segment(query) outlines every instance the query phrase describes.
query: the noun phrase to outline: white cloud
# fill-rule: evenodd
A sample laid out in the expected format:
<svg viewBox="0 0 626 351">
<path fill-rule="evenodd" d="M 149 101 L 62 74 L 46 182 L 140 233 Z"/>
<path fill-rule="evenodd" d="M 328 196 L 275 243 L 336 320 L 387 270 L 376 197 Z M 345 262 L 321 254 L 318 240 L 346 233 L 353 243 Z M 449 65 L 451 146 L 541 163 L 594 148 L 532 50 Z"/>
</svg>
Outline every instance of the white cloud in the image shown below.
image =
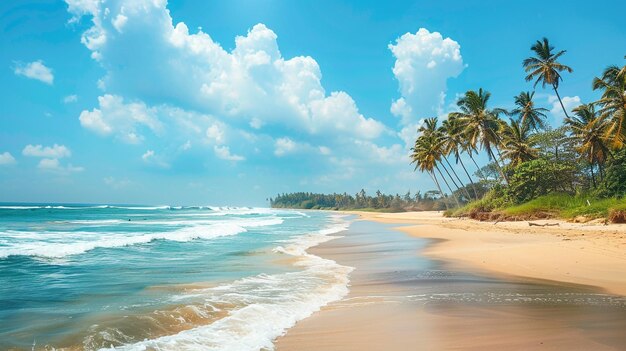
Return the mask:
<svg viewBox="0 0 626 351">
<path fill-rule="evenodd" d="M 65 96 L 63 100 L 63 103 L 67 104 L 77 102 L 78 100 L 78 96 L 74 94 L 66 96 Z"/>
<path fill-rule="evenodd" d="M 401 117 L 402 121 L 409 121 L 413 118 L 412 109 L 406 102 L 406 100 L 402 97 L 392 102 L 390 112 L 395 116 Z"/>
<path fill-rule="evenodd" d="M 23 149 L 22 153 L 24 156 L 35 157 L 40 157 L 44 158 L 57 159 L 71 156 L 71 152 L 70 149 L 63 145 L 54 144 L 52 147 L 48 146 L 44 147 L 41 145 L 33 145 L 29 144 Z"/>
<path fill-rule="evenodd" d="M 298 144 L 289 138 L 285 137 L 281 138 L 280 138 L 275 141 L 275 145 L 274 154 L 277 156 L 283 156 L 293 152 L 298 148 Z"/>
<path fill-rule="evenodd" d="M 392 103 L 391 112 L 402 119 L 403 124 L 413 123 L 420 118 L 440 115 L 444 104 L 447 88 L 447 79 L 458 76 L 465 68 L 458 43 L 450 38 L 445 38 L 438 32 L 430 32 L 424 28 L 420 28 L 415 34 L 407 33 L 398 38 L 395 44 L 390 44 L 389 48 L 396 59 L 393 72 L 399 84 L 400 98 Z"/>
<path fill-rule="evenodd" d="M 160 156 L 156 155 L 154 151 L 152 150 L 147 150 L 141 157 L 144 163 L 145 163 L 152 166 L 157 166 L 155 167 L 166 169 L 170 167 L 170 165 L 166 162 L 162 160 Z"/>
<path fill-rule="evenodd" d="M 301 56 L 285 59 L 278 48 L 277 34 L 262 24 L 256 24 L 245 36 L 236 36 L 234 50 L 228 51 L 203 32 L 190 33 L 185 23 L 174 24 L 164 1 L 137 1 L 115 0 L 96 4 L 91 1 L 68 0 L 68 9 L 76 17 L 90 15 L 93 26 L 83 34 L 82 42 L 107 71 L 104 86 L 122 96 L 158 98 L 162 104 L 176 103 L 186 108 L 222 116 L 256 129 L 266 126 L 274 125 L 324 137 L 340 134 L 369 139 L 376 138 L 385 128 L 380 122 L 362 115 L 351 97 L 346 92 L 332 92 L 328 95 L 321 84 L 321 71 L 316 61 L 310 57 Z M 106 130 L 113 127 L 94 110 L 95 115 L 84 124 L 93 126 L 94 130 Z M 106 13 L 104 6 L 111 12 Z"/>
<path fill-rule="evenodd" d="M 32 62 L 26 64 L 19 62 L 15 64 L 14 71 L 15 74 L 24 76 L 28 78 L 38 80 L 52 86 L 54 80 L 54 76 L 51 69 L 44 65 L 43 61 L 39 60 Z"/>
<path fill-rule="evenodd" d="M 224 130 L 223 132 L 224 127 L 222 124 L 218 123 L 214 123 L 208 127 L 206 131 L 206 135 L 210 142 L 214 143 L 218 145 L 223 144 L 225 141 Z"/>
<path fill-rule="evenodd" d="M 16 161 L 14 157 L 8 152 L 5 152 L 0 154 L 0 166 L 13 164 L 17 162 Z"/>
<path fill-rule="evenodd" d="M 59 160 L 55 158 L 42 158 L 39 162 L 37 167 L 44 171 L 48 171 L 58 173 L 65 174 L 84 171 L 84 168 L 79 166 L 73 166 L 71 163 L 66 166 L 62 166 Z"/>
<path fill-rule="evenodd" d="M 86 110 L 82 111 L 79 117 L 80 122 L 83 127 L 104 136 L 115 134 L 123 141 L 129 143 L 140 143 L 144 136 L 138 133 L 137 129 L 142 128 L 146 128 L 158 134 L 162 129 L 162 124 L 157 117 L 156 112 L 156 108 L 150 108 L 142 102 L 137 102 L 125 103 L 121 96 L 106 94 L 98 98 L 99 103 L 99 107 L 95 108 L 90 111 Z"/>
<path fill-rule="evenodd" d="M 554 118 L 558 125 L 565 118 L 565 114 L 558 99 L 556 95 L 548 95 L 548 101 L 552 106 L 550 112 Z M 571 115 L 571 111 L 582 104 L 581 100 L 579 96 L 572 96 L 574 97 L 567 96 L 563 96 L 562 99 L 563 104 L 569 115 Z"/>
<path fill-rule="evenodd" d="M 214 148 L 214 152 L 217 157 L 224 160 L 233 161 L 238 162 L 236 161 L 241 161 L 245 160 L 245 157 L 239 155 L 233 154 L 232 155 L 228 146 L 221 146 L 215 145 Z"/>
</svg>

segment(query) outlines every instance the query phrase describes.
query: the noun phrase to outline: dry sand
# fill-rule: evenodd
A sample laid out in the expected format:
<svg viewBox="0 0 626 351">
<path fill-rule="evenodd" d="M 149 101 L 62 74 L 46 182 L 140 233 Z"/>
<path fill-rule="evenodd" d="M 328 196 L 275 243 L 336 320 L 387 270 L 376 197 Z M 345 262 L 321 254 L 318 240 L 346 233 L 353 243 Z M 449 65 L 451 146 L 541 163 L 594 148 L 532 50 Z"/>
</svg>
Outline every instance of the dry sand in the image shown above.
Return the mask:
<svg viewBox="0 0 626 351">
<path fill-rule="evenodd" d="M 626 226 L 593 226 L 560 222 L 558 227 L 529 227 L 527 222 L 482 223 L 469 220 L 447 219 L 435 212 L 386 214 L 353 212 L 365 220 L 404 225 L 397 229 L 417 237 L 439 239 L 424 249 L 416 249 L 396 236 L 381 236 L 378 243 L 360 243 L 350 239 L 350 233 L 344 238 L 326 243 L 311 250 L 316 254 L 356 268 L 351 275 L 350 293 L 344 300 L 328 305 L 319 312 L 299 323 L 276 341 L 277 350 L 360 350 L 626 350 L 626 309 L 560 305 L 531 306 L 511 304 L 489 305 L 456 303 L 433 304 L 408 302 L 404 297 L 415 293 L 416 286 L 393 278 L 398 269 L 393 262 L 412 255 L 418 260 L 421 254 L 441 261 L 452 269 L 499 277 L 513 281 L 546 282 L 549 291 L 560 284 L 570 291 L 608 292 L 626 296 Z M 473 284 L 466 284 L 466 288 L 472 289 Z M 534 221 L 540 223 L 557 221 Z"/>
<path fill-rule="evenodd" d="M 355 212 L 363 219 L 389 223 L 417 224 L 410 226 L 405 226 L 397 229 L 417 237 L 443 239 L 423 252 L 428 256 L 497 273 L 595 286 L 602 288 L 613 294 L 626 295 L 626 224 L 613 224 L 609 225 L 572 223 L 556 220 L 529 221 L 538 224 L 559 224 L 545 227 L 529 226 L 528 221 L 510 222 L 480 222 L 469 219 L 444 218 L 440 212 L 373 213 L 365 212 Z"/>
</svg>

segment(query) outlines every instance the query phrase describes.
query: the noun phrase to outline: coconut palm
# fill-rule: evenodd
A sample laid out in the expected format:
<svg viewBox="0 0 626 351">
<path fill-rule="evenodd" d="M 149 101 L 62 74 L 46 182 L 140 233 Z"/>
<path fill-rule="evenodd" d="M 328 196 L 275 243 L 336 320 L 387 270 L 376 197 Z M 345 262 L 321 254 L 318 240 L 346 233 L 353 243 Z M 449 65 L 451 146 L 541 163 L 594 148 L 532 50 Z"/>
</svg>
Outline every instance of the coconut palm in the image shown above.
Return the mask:
<svg viewBox="0 0 626 351">
<path fill-rule="evenodd" d="M 418 128 L 418 132 L 428 137 L 432 136 L 439 144 L 439 152 L 441 153 L 440 157 L 444 162 L 448 164 L 447 168 L 442 162 L 441 167 L 446 173 L 457 190 L 465 189 L 465 192 L 469 200 L 471 197 L 465 188 L 462 182 L 454 170 L 449 162 L 446 157 L 447 154 L 445 146 L 446 140 L 446 136 L 440 128 L 438 128 L 438 118 L 434 117 L 425 119 L 423 124 Z M 454 175 L 459 182 L 460 186 L 457 183 L 452 175 Z M 447 185 L 447 181 L 444 176 L 444 181 Z M 450 170 L 448 170 L 449 166 Z"/>
<path fill-rule="evenodd" d="M 610 126 L 609 122 L 596 112 L 594 106 L 590 104 L 583 104 L 573 110 L 574 116 L 570 118 L 566 118 L 564 122 L 569 128 L 572 134 L 578 142 L 577 149 L 590 164 L 591 174 L 594 188 L 596 184 L 594 172 L 594 165 L 597 165 L 600 178 L 602 178 L 602 166 L 610 154 L 609 146 L 605 137 Z"/>
<path fill-rule="evenodd" d="M 599 106 L 598 113 L 609 122 L 609 126 L 607 130 L 607 137 L 610 138 L 612 146 L 617 149 L 623 147 L 626 141 L 626 67 L 610 66 L 603 73 L 602 77 L 593 79 L 593 89 L 603 91 L 601 99 L 592 104 Z"/>
<path fill-rule="evenodd" d="M 516 121 L 518 120 L 511 119 L 509 124 L 503 123 L 501 131 L 503 150 L 503 156 L 508 159 L 509 159 L 512 166 L 516 166 L 523 162 L 529 161 L 538 158 L 538 151 L 535 147 L 535 143 L 532 138 L 529 125 Z"/>
<path fill-rule="evenodd" d="M 446 120 L 442 122 L 441 130 L 443 137 L 443 147 L 445 155 L 454 154 L 456 163 L 461 165 L 469 180 L 472 185 L 472 188 L 476 199 L 478 199 L 477 189 L 460 156 L 462 151 L 466 150 L 469 147 L 468 144 L 463 136 L 463 129 L 461 124 L 458 119 L 450 116 Z"/>
<path fill-rule="evenodd" d="M 550 45 L 548 39 L 544 37 L 542 40 L 538 40 L 530 49 L 535 52 L 536 57 L 529 57 L 523 61 L 523 65 L 527 74 L 526 81 L 530 81 L 535 80 L 535 87 L 541 82 L 544 88 L 548 85 L 553 88 L 563 110 L 566 116 L 569 117 L 567 112 L 564 106 L 558 91 L 559 84 L 562 79 L 561 72 L 565 71 L 570 73 L 573 71 L 570 67 L 556 61 L 567 51 L 563 50 L 553 53 L 554 47 Z"/>
<path fill-rule="evenodd" d="M 415 170 L 419 170 L 423 172 L 427 172 L 431 177 L 435 183 L 442 197 L 445 198 L 445 195 L 441 188 L 440 184 L 434 170 L 436 169 L 443 179 L 443 175 L 436 165 L 441 153 L 441 144 L 435 135 L 423 134 L 415 140 L 415 146 L 410 150 L 412 151 L 411 158 L 412 159 L 411 163 L 415 163 Z M 448 204 L 444 199 L 444 204 L 447 210 L 448 208 Z M 459 204 L 455 196 L 455 200 L 459 206 Z"/>
<path fill-rule="evenodd" d="M 456 102 L 461 112 L 454 112 L 450 114 L 453 118 L 458 118 L 464 127 L 464 133 L 468 142 L 475 150 L 479 144 L 487 152 L 489 159 L 493 159 L 503 180 L 508 183 L 508 181 L 493 151 L 494 147 L 499 154 L 497 147 L 500 141 L 497 133 L 499 129 L 499 119 L 497 111 L 489 110 L 487 106 L 490 97 L 490 93 L 480 88 L 478 92 L 470 90 L 466 92 L 464 96 Z"/>
<path fill-rule="evenodd" d="M 516 116 L 521 124 L 528 126 L 536 131 L 545 128 L 545 120 L 547 116 L 548 109 L 535 106 L 533 99 L 535 92 L 522 92 L 518 95 L 514 97 L 516 107 L 506 114 Z"/>
</svg>

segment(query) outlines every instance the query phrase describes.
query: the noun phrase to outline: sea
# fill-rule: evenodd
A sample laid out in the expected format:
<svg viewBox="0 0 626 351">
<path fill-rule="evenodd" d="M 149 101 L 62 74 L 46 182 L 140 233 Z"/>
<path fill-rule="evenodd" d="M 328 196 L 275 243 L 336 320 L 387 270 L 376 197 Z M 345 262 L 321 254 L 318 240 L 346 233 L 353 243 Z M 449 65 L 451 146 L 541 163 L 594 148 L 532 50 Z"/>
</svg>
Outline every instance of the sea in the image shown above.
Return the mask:
<svg viewBox="0 0 626 351">
<path fill-rule="evenodd" d="M 320 243 L 340 237 L 353 220 L 350 216 L 322 212 L 243 207 L 179 206 L 137 206 L 0 203 L 0 350 L 273 350 L 273 341 L 298 321 L 307 317 L 328 303 L 339 300 L 348 293 L 349 275 L 353 268 L 311 254 L 306 250 Z"/>
</svg>

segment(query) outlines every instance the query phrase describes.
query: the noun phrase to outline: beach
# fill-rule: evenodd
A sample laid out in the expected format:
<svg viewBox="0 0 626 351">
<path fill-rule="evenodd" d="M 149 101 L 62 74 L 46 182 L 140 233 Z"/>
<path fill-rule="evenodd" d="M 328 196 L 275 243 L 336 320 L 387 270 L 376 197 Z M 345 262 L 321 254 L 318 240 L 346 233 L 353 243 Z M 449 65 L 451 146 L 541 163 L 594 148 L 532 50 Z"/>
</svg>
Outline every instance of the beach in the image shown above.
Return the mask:
<svg viewBox="0 0 626 351">
<path fill-rule="evenodd" d="M 350 293 L 343 300 L 329 304 L 313 316 L 303 320 L 276 341 L 277 350 L 503 350 L 622 350 L 626 344 L 626 309 L 623 296 L 626 292 L 626 234 L 626 225 L 579 224 L 554 221 L 532 221 L 537 224 L 558 223 L 558 226 L 532 227 L 526 222 L 502 222 L 497 224 L 461 219 L 449 219 L 436 212 L 386 214 L 382 213 L 350 212 L 361 217 L 344 237 L 323 244 L 310 250 L 315 254 L 355 268 L 350 277 Z"/>
</svg>

